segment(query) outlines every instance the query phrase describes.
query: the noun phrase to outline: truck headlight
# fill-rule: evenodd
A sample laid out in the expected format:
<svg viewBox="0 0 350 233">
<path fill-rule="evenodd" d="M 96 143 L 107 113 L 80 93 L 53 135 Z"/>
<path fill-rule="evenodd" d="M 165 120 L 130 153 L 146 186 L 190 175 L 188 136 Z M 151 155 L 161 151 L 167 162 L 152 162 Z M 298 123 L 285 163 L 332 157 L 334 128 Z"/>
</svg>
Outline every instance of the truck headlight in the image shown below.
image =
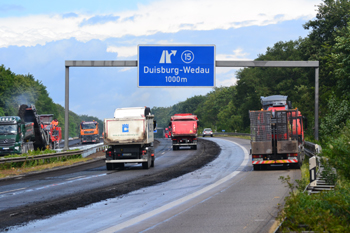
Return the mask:
<svg viewBox="0 0 350 233">
<path fill-rule="evenodd" d="M 13 148 L 16 150 L 19 150 L 19 147 L 17 146 Z"/>
</svg>

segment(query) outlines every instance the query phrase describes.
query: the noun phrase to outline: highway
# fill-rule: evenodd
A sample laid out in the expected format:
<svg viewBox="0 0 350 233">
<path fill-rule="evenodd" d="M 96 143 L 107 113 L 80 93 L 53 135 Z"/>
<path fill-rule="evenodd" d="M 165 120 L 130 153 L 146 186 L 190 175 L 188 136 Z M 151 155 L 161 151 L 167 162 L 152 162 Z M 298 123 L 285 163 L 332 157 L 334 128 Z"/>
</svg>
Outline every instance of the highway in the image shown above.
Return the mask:
<svg viewBox="0 0 350 233">
<path fill-rule="evenodd" d="M 9 228 L 9 232 L 60 232 L 64 231 L 77 232 L 268 232 L 272 230 L 278 210 L 278 204 L 283 202 L 284 198 L 289 192 L 288 188 L 277 179 L 281 176 L 290 176 L 292 180 L 300 179 L 300 170 L 275 168 L 270 170 L 258 171 L 253 171 L 249 154 L 249 141 L 235 138 L 214 138 L 204 139 L 216 143 L 221 147 L 221 152 L 217 158 L 200 169 L 184 174 L 176 178 L 150 186 L 145 186 L 128 193 L 72 210 L 44 219 L 31 222 L 25 226 Z M 130 165 L 124 170 L 106 171 L 103 161 L 94 165 L 83 166 L 70 171 L 65 170 L 47 175 L 32 176 L 21 180 L 0 181 L 0 210 L 5 212 L 15 206 L 19 207 L 32 203 L 50 202 L 50 199 L 62 198 L 75 194 L 108 187 L 112 190 L 113 185 L 128 184 L 131 180 L 144 178 L 155 174 L 159 174 L 168 169 L 181 168 L 180 164 L 192 157 L 208 150 L 198 147 L 197 151 L 184 149 L 172 152 L 170 140 L 162 139 L 156 150 L 156 164 L 155 168 L 147 170 L 140 169 L 140 165 Z"/>
</svg>

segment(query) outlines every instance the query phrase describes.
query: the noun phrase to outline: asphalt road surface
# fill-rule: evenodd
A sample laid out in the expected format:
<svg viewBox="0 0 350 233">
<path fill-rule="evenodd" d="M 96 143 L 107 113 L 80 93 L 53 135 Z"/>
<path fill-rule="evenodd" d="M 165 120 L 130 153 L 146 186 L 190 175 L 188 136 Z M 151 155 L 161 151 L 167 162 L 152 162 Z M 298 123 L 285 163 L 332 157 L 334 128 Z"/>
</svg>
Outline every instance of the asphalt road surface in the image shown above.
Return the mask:
<svg viewBox="0 0 350 233">
<path fill-rule="evenodd" d="M 0 210 L 6 215 L 0 216 L 9 223 L 11 222 L 7 216 L 13 214 L 12 219 L 17 216 L 34 215 L 33 206 L 37 205 L 37 211 L 42 212 L 41 220 L 31 222 L 21 227 L 17 226 L 6 229 L 10 232 L 60 232 L 64 231 L 77 232 L 268 232 L 272 230 L 278 210 L 278 204 L 283 202 L 284 198 L 289 192 L 288 188 L 277 179 L 281 176 L 290 176 L 292 180 L 300 179 L 300 170 L 275 168 L 261 171 L 253 171 L 249 154 L 249 141 L 235 138 L 209 138 L 201 141 L 197 151 L 184 149 L 172 152 L 170 140 L 163 139 L 156 150 L 156 165 L 154 169 L 144 170 L 138 165 L 131 165 L 127 169 L 107 172 L 103 164 L 89 168 L 80 167 L 78 171 L 55 173 L 50 176 L 31 176 L 22 181 L 10 180 L 0 183 Z M 71 205 L 70 211 L 47 211 L 51 207 L 56 209 L 57 205 L 49 204 L 51 199 L 60 204 L 59 199 L 65 199 L 65 205 Z M 85 200 L 83 192 L 89 193 L 103 196 L 99 202 Z M 74 205 L 82 200 L 86 201 L 86 205 Z M 183 166 L 192 159 L 192 166 Z M 216 148 L 214 142 L 219 145 L 221 151 Z M 26 209 L 26 204 L 32 207 Z M 41 219 L 36 216 L 31 219 Z M 215 151 L 220 153 L 216 156 Z M 170 171 L 174 173 L 165 173 Z"/>
</svg>

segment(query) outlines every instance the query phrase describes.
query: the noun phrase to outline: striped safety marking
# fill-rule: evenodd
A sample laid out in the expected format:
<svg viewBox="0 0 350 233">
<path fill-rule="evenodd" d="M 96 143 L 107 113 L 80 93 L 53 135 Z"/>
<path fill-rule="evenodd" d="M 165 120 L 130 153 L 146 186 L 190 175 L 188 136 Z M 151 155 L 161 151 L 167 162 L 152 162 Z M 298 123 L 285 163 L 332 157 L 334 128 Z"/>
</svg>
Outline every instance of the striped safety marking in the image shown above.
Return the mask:
<svg viewBox="0 0 350 233">
<path fill-rule="evenodd" d="M 267 164 L 282 163 L 298 163 L 298 160 L 296 159 L 292 159 L 294 160 L 274 160 L 258 161 L 252 161 L 252 164 Z"/>
</svg>

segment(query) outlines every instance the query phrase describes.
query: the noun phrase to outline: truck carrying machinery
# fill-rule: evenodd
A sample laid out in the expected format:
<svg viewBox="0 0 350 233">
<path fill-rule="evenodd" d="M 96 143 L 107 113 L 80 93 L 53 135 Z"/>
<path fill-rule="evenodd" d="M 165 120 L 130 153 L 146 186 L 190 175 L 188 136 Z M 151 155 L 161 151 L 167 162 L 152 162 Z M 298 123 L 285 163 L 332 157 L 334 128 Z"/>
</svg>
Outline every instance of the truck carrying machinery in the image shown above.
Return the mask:
<svg viewBox="0 0 350 233">
<path fill-rule="evenodd" d="M 87 143 L 99 143 L 100 141 L 99 129 L 99 125 L 98 122 L 93 120 L 94 121 L 82 121 L 80 125 L 80 136 L 82 144 Z"/>
<path fill-rule="evenodd" d="M 18 116 L 4 116 L 0 117 L 0 155 L 17 154 L 27 153 L 30 150 L 52 148 L 50 149 L 56 148 L 61 138 L 61 127 L 51 127 L 52 114 L 42 115 L 38 115 L 35 106 L 33 105 L 28 106 L 24 104 L 19 107 Z"/>
<path fill-rule="evenodd" d="M 272 95 L 274 96 L 262 97 L 261 98 L 262 109 L 257 111 L 249 111 L 250 121 L 251 149 L 252 163 L 255 171 L 267 166 L 288 166 L 296 168 L 300 168 L 305 157 L 304 146 L 304 121 L 306 129 L 306 119 L 297 108 L 293 109 L 290 101 L 287 102 L 287 96 L 277 95 Z"/>
<path fill-rule="evenodd" d="M 190 146 L 192 150 L 193 149 L 197 150 L 197 124 L 198 120 L 197 116 L 192 114 L 193 113 L 182 113 L 178 114 L 174 114 L 171 118 L 171 123 L 170 121 L 171 129 L 171 134 L 173 150 L 178 150 L 180 146 Z"/>
<path fill-rule="evenodd" d="M 108 146 L 106 150 L 106 167 L 108 171 L 117 168 L 123 168 L 125 163 L 142 163 L 143 170 L 154 166 L 155 159 L 153 146 L 154 138 L 154 130 L 156 126 L 156 122 L 154 120 L 154 115 L 152 115 L 149 107 L 135 107 L 131 108 L 117 108 L 114 113 L 114 118 L 104 119 L 104 132 L 103 134 L 104 144 Z"/>
</svg>

